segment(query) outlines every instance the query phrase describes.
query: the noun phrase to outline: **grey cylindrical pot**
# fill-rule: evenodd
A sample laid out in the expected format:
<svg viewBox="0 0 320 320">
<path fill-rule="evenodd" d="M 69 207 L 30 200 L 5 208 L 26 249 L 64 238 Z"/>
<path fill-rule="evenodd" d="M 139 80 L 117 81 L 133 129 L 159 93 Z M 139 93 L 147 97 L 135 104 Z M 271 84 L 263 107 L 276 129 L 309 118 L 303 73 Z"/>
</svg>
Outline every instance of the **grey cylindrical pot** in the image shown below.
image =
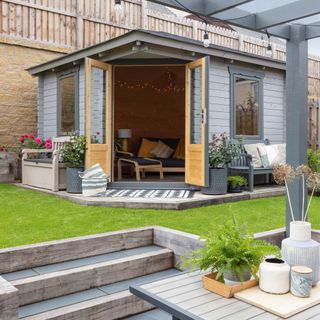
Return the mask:
<svg viewBox="0 0 320 320">
<path fill-rule="evenodd" d="M 227 192 L 227 168 L 210 168 L 209 171 L 209 186 L 207 187 L 202 187 L 200 191 L 204 194 L 217 195 L 222 194 L 226 194 Z"/>
<path fill-rule="evenodd" d="M 82 193 L 82 180 L 79 176 L 79 172 L 83 172 L 85 168 L 81 167 L 75 167 L 77 168 L 72 167 L 68 167 L 67 170 L 67 192 L 70 193 Z"/>
</svg>

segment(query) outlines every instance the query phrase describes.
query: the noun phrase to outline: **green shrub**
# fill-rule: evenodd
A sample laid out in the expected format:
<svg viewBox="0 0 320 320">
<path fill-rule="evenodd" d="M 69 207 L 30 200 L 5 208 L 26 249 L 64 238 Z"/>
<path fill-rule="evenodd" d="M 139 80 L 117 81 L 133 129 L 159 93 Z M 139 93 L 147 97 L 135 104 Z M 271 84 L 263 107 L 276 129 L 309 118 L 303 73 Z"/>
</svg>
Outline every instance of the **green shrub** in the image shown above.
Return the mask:
<svg viewBox="0 0 320 320">
<path fill-rule="evenodd" d="M 320 151 L 318 150 L 315 151 L 311 149 L 308 149 L 308 165 L 313 171 L 320 172 Z"/>
<path fill-rule="evenodd" d="M 243 187 L 241 186 L 246 186 L 248 184 L 247 179 L 241 176 L 229 176 L 227 180 L 228 184 L 229 185 L 233 188 L 236 188 L 238 186 Z"/>
<path fill-rule="evenodd" d="M 85 136 L 72 136 L 70 140 L 71 141 L 66 142 L 61 150 L 61 157 L 63 162 L 68 164 L 71 167 L 80 167 L 84 166 L 85 160 L 86 143 L 86 139 Z"/>
</svg>

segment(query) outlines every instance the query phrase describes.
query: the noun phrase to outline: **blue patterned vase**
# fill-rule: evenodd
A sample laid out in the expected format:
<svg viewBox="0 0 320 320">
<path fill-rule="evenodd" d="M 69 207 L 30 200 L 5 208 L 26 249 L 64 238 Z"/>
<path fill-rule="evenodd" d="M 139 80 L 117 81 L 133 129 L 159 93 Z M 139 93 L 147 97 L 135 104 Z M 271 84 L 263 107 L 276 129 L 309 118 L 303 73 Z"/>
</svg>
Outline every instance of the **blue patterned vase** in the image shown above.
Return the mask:
<svg viewBox="0 0 320 320">
<path fill-rule="evenodd" d="M 281 250 L 283 259 L 291 266 L 304 266 L 308 267 L 312 269 L 312 284 L 315 285 L 319 281 L 320 261 L 320 244 L 317 242 L 311 239 L 311 224 L 308 222 L 299 221 L 295 221 L 290 223 L 290 237 L 285 239 L 282 241 Z"/>
</svg>

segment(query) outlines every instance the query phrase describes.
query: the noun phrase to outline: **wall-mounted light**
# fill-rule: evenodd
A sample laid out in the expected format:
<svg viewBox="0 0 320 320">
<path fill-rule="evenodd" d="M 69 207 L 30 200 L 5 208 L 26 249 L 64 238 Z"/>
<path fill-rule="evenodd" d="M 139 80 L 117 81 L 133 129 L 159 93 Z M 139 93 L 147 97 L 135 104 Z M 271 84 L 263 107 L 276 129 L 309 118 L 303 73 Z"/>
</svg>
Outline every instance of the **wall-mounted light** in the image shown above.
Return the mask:
<svg viewBox="0 0 320 320">
<path fill-rule="evenodd" d="M 210 46 L 210 42 L 208 32 L 207 34 L 207 30 L 204 34 L 203 39 L 203 44 L 205 48 L 206 46 L 206 48 Z"/>
<path fill-rule="evenodd" d="M 267 47 L 266 52 L 267 57 L 272 57 L 273 55 L 273 51 L 270 38 L 270 35 L 267 29 L 266 31 L 268 38 L 268 43 Z"/>
<path fill-rule="evenodd" d="M 115 0 L 115 10 L 117 11 L 121 11 L 122 9 L 122 0 Z"/>
</svg>

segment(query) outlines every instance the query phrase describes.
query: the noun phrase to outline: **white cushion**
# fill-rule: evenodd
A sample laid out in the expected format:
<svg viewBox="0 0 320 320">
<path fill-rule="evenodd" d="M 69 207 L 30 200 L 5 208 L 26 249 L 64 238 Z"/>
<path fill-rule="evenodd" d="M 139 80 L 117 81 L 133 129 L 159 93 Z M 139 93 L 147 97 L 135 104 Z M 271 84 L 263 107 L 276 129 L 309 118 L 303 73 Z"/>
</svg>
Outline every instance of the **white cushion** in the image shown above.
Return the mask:
<svg viewBox="0 0 320 320">
<path fill-rule="evenodd" d="M 276 145 L 269 145 L 259 146 L 258 149 L 263 166 L 264 167 L 271 167 L 271 168 L 279 164 L 280 164 L 280 154 L 279 150 L 278 145 L 274 144 Z"/>
<path fill-rule="evenodd" d="M 254 144 L 244 144 L 244 148 L 247 153 L 248 154 L 252 155 L 252 163 L 255 168 L 259 168 L 263 167 L 263 166 L 258 149 L 259 146 L 264 146 L 264 144 L 262 143 L 258 143 Z"/>
</svg>

